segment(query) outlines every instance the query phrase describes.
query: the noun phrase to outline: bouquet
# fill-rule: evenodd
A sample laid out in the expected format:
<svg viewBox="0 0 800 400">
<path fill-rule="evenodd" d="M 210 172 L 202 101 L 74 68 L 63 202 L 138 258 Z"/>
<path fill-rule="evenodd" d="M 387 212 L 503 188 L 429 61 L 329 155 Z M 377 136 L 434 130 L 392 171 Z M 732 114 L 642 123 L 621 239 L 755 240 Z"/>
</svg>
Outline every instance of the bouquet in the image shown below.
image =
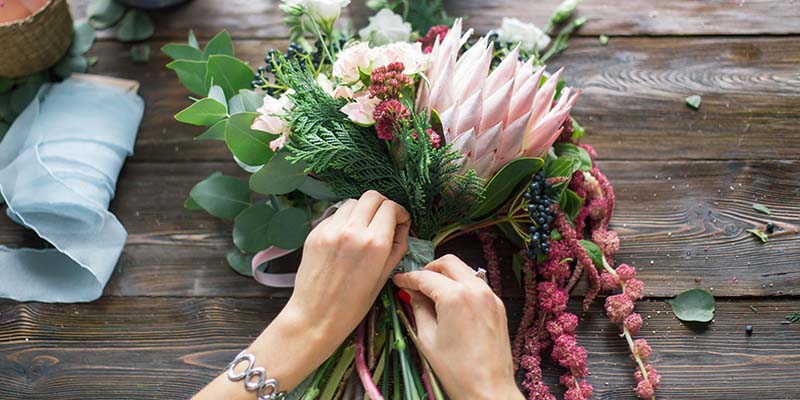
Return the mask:
<svg viewBox="0 0 800 400">
<path fill-rule="evenodd" d="M 531 399 L 555 399 L 542 379 L 541 360 L 547 355 L 564 370 L 560 382 L 565 388 L 564 399 L 590 399 L 593 390 L 587 378 L 587 351 L 576 342 L 577 316 L 565 311 L 571 289 L 586 274 L 591 287 L 583 302 L 586 308 L 601 290 L 619 292 L 605 299 L 609 320 L 618 325 L 636 363 L 637 395 L 651 400 L 661 378 L 648 362 L 651 350 L 644 339 L 633 340 L 643 323 L 640 315 L 633 312 L 634 302 L 642 297 L 642 285 L 629 265 L 611 266 L 620 241 L 609 225 L 615 198 L 612 186 L 596 165 L 592 147 L 579 143 L 585 130 L 569 115 L 581 92 L 565 85 L 561 70 L 548 74 L 543 63 L 566 48 L 570 33 L 586 19 L 572 19 L 575 0 L 560 5 L 546 30 L 508 18 L 497 31 L 478 38 L 458 20 L 446 16 L 439 1 L 402 2 L 370 1 L 378 11 L 356 37 L 335 22 L 348 0 L 293 0 L 282 5 L 293 40 L 285 53 L 270 49 L 256 71 L 235 56 L 230 36 L 224 31 L 209 41 L 202 51 L 191 32 L 188 44 L 169 44 L 162 49 L 175 60 L 168 65 L 188 90 L 201 97 L 175 116 L 181 122 L 209 127 L 197 140 L 224 140 L 237 163 L 251 174 L 248 183 L 216 172 L 193 188 L 184 206 L 234 221 L 232 249 L 227 258 L 232 267 L 243 274 L 262 273 L 268 261 L 299 248 L 315 222 L 327 216 L 336 202 L 374 189 L 405 207 L 412 217 L 409 251 L 397 269 L 409 272 L 433 260 L 435 248 L 456 237 L 473 232 L 482 240 L 491 287 L 500 295 L 502 267 L 493 242 L 502 234 L 519 248 L 510 268 L 525 291 L 525 307 L 512 350 L 522 386 Z M 415 328 L 407 297 L 389 282 L 353 337 L 288 397 L 331 400 L 365 393 L 370 399 L 444 399 L 444 395 L 424 356 L 417 350 Z M 561 27 L 554 41 L 547 33 Z"/>
</svg>

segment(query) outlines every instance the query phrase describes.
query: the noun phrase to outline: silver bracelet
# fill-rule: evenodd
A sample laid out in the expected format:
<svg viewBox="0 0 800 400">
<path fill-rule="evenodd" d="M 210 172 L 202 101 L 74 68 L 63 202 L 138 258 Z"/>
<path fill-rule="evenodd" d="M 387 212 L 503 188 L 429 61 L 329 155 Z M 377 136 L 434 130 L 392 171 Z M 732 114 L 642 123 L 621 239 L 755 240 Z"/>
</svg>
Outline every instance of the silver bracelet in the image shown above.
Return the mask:
<svg viewBox="0 0 800 400">
<path fill-rule="evenodd" d="M 275 379 L 267 379 L 264 367 L 255 367 L 255 356 L 243 349 L 227 367 L 227 375 L 228 379 L 234 382 L 244 380 L 244 386 L 247 391 L 255 391 L 258 400 L 280 400 L 284 398 L 287 392 L 279 392 L 279 382 Z M 248 365 L 244 371 L 237 374 L 234 369 L 243 361 L 247 361 Z"/>
</svg>

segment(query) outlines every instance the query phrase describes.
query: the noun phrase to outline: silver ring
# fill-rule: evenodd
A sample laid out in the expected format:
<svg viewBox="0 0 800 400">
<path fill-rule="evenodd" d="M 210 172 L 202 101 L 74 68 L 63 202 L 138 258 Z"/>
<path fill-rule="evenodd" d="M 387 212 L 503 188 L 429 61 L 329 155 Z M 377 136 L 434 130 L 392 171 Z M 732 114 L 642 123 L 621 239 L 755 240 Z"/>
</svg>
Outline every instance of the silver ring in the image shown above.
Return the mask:
<svg viewBox="0 0 800 400">
<path fill-rule="evenodd" d="M 487 272 L 484 268 L 480 268 L 480 266 L 475 272 L 475 274 L 474 275 L 482 280 L 487 284 L 489 283 L 488 281 Z"/>
</svg>

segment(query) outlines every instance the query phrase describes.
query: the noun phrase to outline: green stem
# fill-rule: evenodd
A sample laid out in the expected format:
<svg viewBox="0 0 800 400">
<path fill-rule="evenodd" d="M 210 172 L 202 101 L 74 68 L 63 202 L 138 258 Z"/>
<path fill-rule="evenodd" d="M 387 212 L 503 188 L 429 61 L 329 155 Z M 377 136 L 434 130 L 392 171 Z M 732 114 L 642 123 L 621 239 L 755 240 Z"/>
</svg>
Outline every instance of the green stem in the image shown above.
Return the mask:
<svg viewBox="0 0 800 400">
<path fill-rule="evenodd" d="M 327 360 L 323 364 L 315 373 L 312 383 L 306 391 L 302 399 L 303 400 L 313 400 L 319 395 L 320 391 L 319 387 L 328 370 L 333 363 L 337 358 L 340 353 L 341 347 Z"/>
<path fill-rule="evenodd" d="M 336 392 L 341 381 L 354 360 L 355 352 L 355 346 L 351 344 L 344 348 L 338 361 L 327 382 L 320 398 L 320 400 L 332 400 Z"/>
<path fill-rule="evenodd" d="M 400 306 L 397 311 L 401 321 L 405 327 L 413 343 L 418 350 L 418 354 L 424 371 L 429 378 L 435 400 L 444 400 L 444 396 L 433 371 L 423 354 L 419 351 L 420 347 L 418 338 L 405 313 Z"/>
<path fill-rule="evenodd" d="M 325 39 L 318 24 L 313 18 L 308 18 L 311 20 L 312 26 L 314 30 L 314 33 L 319 39 L 322 44 L 325 53 L 329 60 L 331 65 L 333 65 L 334 61 L 327 44 Z M 328 33 L 330 37 L 330 32 L 328 32 Z M 322 63 L 320 62 L 320 68 Z"/>
<path fill-rule="evenodd" d="M 403 377 L 405 400 L 420 400 L 419 394 L 416 390 L 415 383 L 413 376 L 406 343 L 404 339 L 398 316 L 395 311 L 397 306 L 390 286 L 386 285 L 384 291 L 384 298 L 383 302 L 387 312 L 391 314 L 392 324 L 395 336 L 394 346 L 398 351 Z"/>
</svg>

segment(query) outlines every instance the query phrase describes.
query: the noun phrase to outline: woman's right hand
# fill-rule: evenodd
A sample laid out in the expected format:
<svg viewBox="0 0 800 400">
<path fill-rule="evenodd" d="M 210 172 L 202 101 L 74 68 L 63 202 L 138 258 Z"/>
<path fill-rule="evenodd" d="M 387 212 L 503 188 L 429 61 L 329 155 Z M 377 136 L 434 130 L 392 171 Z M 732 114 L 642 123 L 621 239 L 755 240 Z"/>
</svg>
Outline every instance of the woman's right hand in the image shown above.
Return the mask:
<svg viewBox="0 0 800 400">
<path fill-rule="evenodd" d="M 515 383 L 505 307 L 502 302 L 482 279 L 475 276 L 475 271 L 455 256 L 447 255 L 428 264 L 424 270 L 394 275 L 395 284 L 410 294 L 421 349 L 444 386 L 447 393 L 455 400 L 472 399 L 516 400 L 524 398 Z"/>
</svg>

